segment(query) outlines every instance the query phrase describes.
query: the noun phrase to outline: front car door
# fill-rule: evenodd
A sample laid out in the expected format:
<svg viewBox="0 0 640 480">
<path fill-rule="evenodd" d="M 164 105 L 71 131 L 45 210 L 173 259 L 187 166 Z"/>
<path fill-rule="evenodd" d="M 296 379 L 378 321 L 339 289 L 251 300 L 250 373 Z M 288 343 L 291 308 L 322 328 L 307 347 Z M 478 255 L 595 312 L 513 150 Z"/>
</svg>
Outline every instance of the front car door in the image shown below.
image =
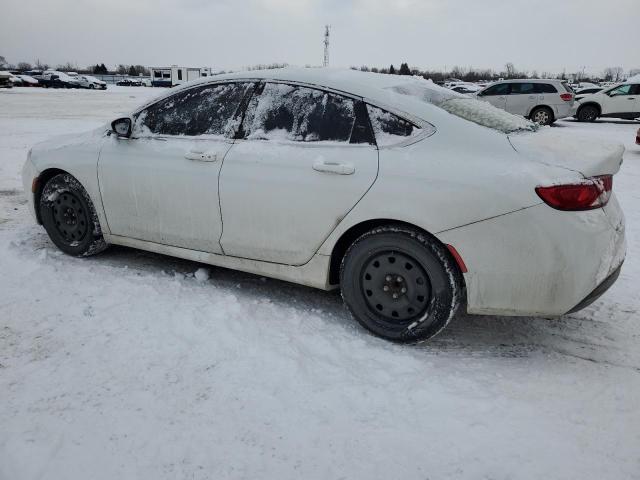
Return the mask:
<svg viewBox="0 0 640 480">
<path fill-rule="evenodd" d="M 378 168 L 378 153 L 366 114 L 366 108 L 362 100 L 314 88 L 275 82 L 262 84 L 249 103 L 238 139 L 224 161 L 220 176 L 220 197 L 223 225 L 221 243 L 226 255 L 299 266 L 309 261 L 330 233 L 363 196 L 376 179 Z"/>
<path fill-rule="evenodd" d="M 491 104 L 498 108 L 506 109 L 507 97 L 510 92 L 511 84 L 507 83 L 499 83 L 491 86 L 479 93 L 478 98 Z"/>
<path fill-rule="evenodd" d="M 132 138 L 118 138 L 115 134 L 107 138 L 100 154 L 98 172 L 101 194 L 110 234 L 206 252 L 222 253 L 219 242 L 222 229 L 218 193 L 218 177 L 222 162 L 232 144 L 234 120 L 242 100 L 254 88 L 252 83 L 220 83 L 190 88 L 158 101 L 135 115 Z"/>
<path fill-rule="evenodd" d="M 619 115 L 623 118 L 635 118 L 635 114 L 640 111 L 640 85 L 632 84 L 623 84 L 606 93 L 609 97 L 606 102 L 602 102 L 602 116 L 614 116 Z"/>
</svg>

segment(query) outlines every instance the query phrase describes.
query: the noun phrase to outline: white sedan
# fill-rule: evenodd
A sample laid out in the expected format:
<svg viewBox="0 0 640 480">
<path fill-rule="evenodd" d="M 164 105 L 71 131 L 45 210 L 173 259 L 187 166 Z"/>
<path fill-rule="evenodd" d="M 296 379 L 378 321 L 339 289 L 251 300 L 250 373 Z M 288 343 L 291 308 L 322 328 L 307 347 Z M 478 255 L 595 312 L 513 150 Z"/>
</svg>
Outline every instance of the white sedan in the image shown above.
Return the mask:
<svg viewBox="0 0 640 480">
<path fill-rule="evenodd" d="M 326 289 L 339 288 L 354 318 L 375 334 L 397 342 L 413 342 L 429 338 L 444 328 L 461 306 L 472 314 L 559 316 L 590 304 L 617 279 L 625 254 L 624 216 L 612 191 L 613 177 L 621 166 L 623 147 L 573 137 L 558 129 L 544 128 L 492 106 L 416 78 L 351 71 L 312 68 L 256 71 L 208 77 L 176 88 L 109 125 L 83 135 L 69 135 L 36 145 L 30 152 L 22 173 L 34 216 L 61 250 L 76 257 L 96 254 L 114 243 Z"/>
</svg>

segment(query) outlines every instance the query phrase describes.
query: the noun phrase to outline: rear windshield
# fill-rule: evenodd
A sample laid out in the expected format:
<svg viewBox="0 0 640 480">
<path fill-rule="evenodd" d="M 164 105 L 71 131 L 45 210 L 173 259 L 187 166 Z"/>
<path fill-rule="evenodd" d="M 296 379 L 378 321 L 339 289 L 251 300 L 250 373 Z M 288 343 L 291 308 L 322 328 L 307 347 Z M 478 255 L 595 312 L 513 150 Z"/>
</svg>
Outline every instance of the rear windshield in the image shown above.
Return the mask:
<svg viewBox="0 0 640 480">
<path fill-rule="evenodd" d="M 438 86 L 427 80 L 415 79 L 416 80 L 388 88 L 394 92 L 413 97 L 426 103 L 432 104 L 456 116 L 475 123 L 507 134 L 519 131 L 534 131 L 538 128 L 536 124 L 522 117 L 511 114 L 488 103 Z"/>
</svg>

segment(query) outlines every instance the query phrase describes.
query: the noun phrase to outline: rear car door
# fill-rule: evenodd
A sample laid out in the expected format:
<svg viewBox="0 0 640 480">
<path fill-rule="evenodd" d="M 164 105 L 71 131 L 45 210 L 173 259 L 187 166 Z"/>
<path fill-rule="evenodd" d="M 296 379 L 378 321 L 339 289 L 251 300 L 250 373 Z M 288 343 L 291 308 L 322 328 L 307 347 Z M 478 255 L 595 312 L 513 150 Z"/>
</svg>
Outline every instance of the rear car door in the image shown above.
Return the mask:
<svg viewBox="0 0 640 480">
<path fill-rule="evenodd" d="M 478 95 L 478 98 L 492 104 L 496 107 L 503 109 L 506 109 L 507 100 L 507 96 L 510 94 L 511 84 L 507 83 L 500 83 L 491 86 L 486 89 Z"/>
<path fill-rule="evenodd" d="M 315 88 L 285 83 L 270 82 L 261 86 L 249 103 L 238 138 L 224 161 L 220 176 L 220 200 L 223 224 L 221 244 L 226 255 L 299 266 L 309 261 L 334 228 L 365 194 L 375 180 L 378 170 L 378 153 L 368 120 L 364 103 L 359 99 Z"/>
<path fill-rule="evenodd" d="M 520 83 L 512 83 L 511 88 L 506 101 L 506 110 L 511 113 L 523 116 L 527 116 L 532 108 L 536 105 L 537 99 L 534 84 L 529 82 L 522 82 Z"/>
<path fill-rule="evenodd" d="M 110 234 L 211 253 L 222 253 L 219 242 L 222 229 L 218 193 L 218 176 L 224 157 L 232 146 L 235 116 L 244 97 L 255 86 L 250 83 L 220 83 L 184 89 L 144 109 L 135 116 L 132 138 L 119 138 L 115 135 L 108 136 L 100 153 L 98 174 L 103 203 Z"/>
</svg>

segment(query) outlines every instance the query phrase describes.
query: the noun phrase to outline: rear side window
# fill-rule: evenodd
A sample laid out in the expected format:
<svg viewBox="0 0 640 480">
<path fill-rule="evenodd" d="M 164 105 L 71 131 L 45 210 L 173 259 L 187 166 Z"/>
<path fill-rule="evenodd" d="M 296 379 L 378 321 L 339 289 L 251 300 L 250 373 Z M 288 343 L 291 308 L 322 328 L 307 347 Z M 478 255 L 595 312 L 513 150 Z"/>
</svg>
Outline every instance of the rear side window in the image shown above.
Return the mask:
<svg viewBox="0 0 640 480">
<path fill-rule="evenodd" d="M 530 94 L 534 93 L 534 84 L 532 83 L 515 83 L 511 84 L 511 90 L 510 94 Z"/>
<path fill-rule="evenodd" d="M 369 116 L 376 140 L 377 146 L 386 146 L 398 143 L 421 133 L 421 129 L 409 122 L 391 113 L 374 106 L 367 105 Z"/>
<path fill-rule="evenodd" d="M 247 139 L 275 140 L 285 140 L 303 142 L 318 142 L 322 141 L 349 142 L 355 119 L 355 105 L 352 99 L 315 89 L 276 83 L 266 83 L 262 92 L 251 99 L 245 117 L 243 129 Z"/>
<path fill-rule="evenodd" d="M 532 85 L 534 85 L 534 93 L 541 94 L 545 94 L 558 93 L 558 90 L 553 85 L 544 83 L 537 83 Z"/>
<path fill-rule="evenodd" d="M 152 105 L 140 113 L 134 122 L 134 133 L 141 135 L 149 134 L 194 136 L 205 135 L 228 135 L 233 126 L 234 115 L 241 101 L 252 84 L 246 83 L 228 83 L 194 88 L 179 92 Z"/>
<path fill-rule="evenodd" d="M 509 94 L 510 90 L 510 84 L 502 83 L 503 84 L 498 84 L 488 87 L 483 93 L 484 96 L 507 95 Z"/>
</svg>

